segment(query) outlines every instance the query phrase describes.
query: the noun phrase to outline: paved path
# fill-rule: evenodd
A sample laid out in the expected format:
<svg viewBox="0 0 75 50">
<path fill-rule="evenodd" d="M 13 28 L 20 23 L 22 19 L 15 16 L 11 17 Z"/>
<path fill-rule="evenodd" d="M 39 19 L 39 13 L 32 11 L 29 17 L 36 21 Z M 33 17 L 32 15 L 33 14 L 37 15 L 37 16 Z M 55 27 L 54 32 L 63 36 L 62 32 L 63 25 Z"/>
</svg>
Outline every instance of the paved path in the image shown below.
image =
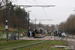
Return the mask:
<svg viewBox="0 0 75 50">
<path fill-rule="evenodd" d="M 75 41 L 75 39 L 64 37 L 65 38 L 56 36 L 55 37 L 53 36 L 46 36 L 42 38 L 38 38 L 30 37 L 24 37 L 19 39 L 22 40 L 64 40 L 67 41 L 65 40 L 70 41 Z"/>
<path fill-rule="evenodd" d="M 69 37 L 74 38 L 75 38 L 75 35 L 69 35 Z"/>
<path fill-rule="evenodd" d="M 75 41 L 68 41 L 68 45 L 69 45 L 71 50 L 75 50 Z"/>
<path fill-rule="evenodd" d="M 30 37 L 25 37 L 19 39 L 21 40 L 54 40 L 54 36 L 46 36 L 42 38 L 38 38 Z"/>
</svg>

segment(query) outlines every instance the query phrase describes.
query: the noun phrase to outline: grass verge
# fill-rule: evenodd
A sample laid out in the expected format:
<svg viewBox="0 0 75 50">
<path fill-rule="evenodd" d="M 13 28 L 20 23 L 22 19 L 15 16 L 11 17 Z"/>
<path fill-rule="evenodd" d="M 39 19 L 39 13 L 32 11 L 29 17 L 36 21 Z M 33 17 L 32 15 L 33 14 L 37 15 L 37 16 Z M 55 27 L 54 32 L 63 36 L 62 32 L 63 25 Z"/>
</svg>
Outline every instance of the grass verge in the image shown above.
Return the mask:
<svg viewBox="0 0 75 50">
<path fill-rule="evenodd" d="M 0 47 L 4 46 L 8 46 L 17 44 L 29 42 L 34 41 L 32 40 L 11 40 L 7 42 L 5 40 L 1 40 L 3 41 L 0 41 Z"/>
<path fill-rule="evenodd" d="M 31 42 L 25 42 L 27 43 L 24 42 L 20 44 L 21 43 L 18 44 L 6 46 L 0 47 L 1 50 L 15 50 L 26 47 L 32 46 L 36 44 L 36 45 L 47 41 L 43 40 L 42 41 L 40 40 L 35 40 L 34 42 L 34 40 Z"/>
<path fill-rule="evenodd" d="M 25 48 L 19 49 L 17 50 L 67 50 L 64 48 L 55 48 L 50 46 L 58 45 L 63 46 L 67 45 L 67 41 L 49 41 L 49 42 L 42 44 L 40 44 L 33 46 Z"/>
</svg>

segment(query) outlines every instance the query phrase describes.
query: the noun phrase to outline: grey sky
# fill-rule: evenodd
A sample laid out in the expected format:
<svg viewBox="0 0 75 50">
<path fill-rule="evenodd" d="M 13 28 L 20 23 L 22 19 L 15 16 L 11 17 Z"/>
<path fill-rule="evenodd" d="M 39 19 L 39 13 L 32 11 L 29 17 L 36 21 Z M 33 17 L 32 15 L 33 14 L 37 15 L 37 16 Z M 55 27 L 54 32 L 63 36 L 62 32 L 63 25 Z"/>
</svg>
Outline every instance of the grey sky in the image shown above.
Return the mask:
<svg viewBox="0 0 75 50">
<path fill-rule="evenodd" d="M 70 14 L 71 14 L 75 13 L 73 10 L 75 9 L 75 0 L 14 0 L 14 4 L 23 5 L 39 5 L 37 4 L 42 5 L 55 5 L 55 7 L 44 8 L 44 9 L 40 7 L 38 8 L 37 6 L 36 8 L 34 7 L 25 9 L 28 11 L 32 11 L 30 13 L 30 19 L 36 19 L 34 18 L 41 19 L 53 19 L 53 21 L 41 21 L 42 24 L 58 24 L 63 21 L 66 21 Z M 36 22 L 39 23 L 39 21 Z"/>
</svg>

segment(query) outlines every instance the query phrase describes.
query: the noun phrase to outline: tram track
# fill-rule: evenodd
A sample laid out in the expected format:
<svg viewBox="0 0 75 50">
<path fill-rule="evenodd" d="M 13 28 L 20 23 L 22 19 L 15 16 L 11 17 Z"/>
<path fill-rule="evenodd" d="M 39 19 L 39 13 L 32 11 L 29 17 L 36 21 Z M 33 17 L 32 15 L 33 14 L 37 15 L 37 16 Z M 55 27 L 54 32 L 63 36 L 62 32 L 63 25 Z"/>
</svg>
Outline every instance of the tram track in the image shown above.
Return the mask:
<svg viewBox="0 0 75 50">
<path fill-rule="evenodd" d="M 24 48 L 36 45 L 48 42 L 49 40 L 41 42 L 34 44 L 30 45 L 17 48 L 13 49 L 14 50 L 21 49 L 19 48 Z"/>
<path fill-rule="evenodd" d="M 10 46 L 6 46 L 0 47 L 0 49 L 3 49 L 4 48 L 16 46 L 24 44 L 28 44 L 34 42 L 34 41 L 31 42 L 23 43 L 11 45 Z M 36 42 L 36 41 L 35 40 L 35 42 Z"/>
<path fill-rule="evenodd" d="M 28 47 L 40 44 L 48 42 L 50 40 L 37 40 L 39 41 L 34 42 L 36 41 L 33 42 L 20 44 L 16 45 L 10 46 L 4 48 L 0 48 L 0 50 L 15 50 Z"/>
</svg>

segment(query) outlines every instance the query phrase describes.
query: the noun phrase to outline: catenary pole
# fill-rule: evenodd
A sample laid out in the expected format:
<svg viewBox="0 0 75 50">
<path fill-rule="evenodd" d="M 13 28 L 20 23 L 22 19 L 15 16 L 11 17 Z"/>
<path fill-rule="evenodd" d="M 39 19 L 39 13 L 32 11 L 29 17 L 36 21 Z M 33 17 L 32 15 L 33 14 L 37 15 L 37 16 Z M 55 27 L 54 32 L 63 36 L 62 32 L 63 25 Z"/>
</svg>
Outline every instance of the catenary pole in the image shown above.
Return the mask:
<svg viewBox="0 0 75 50">
<path fill-rule="evenodd" d="M 36 28 L 36 18 L 35 20 L 35 30 Z"/>
<path fill-rule="evenodd" d="M 8 0 L 6 0 L 6 27 L 5 25 L 6 31 L 6 40 L 8 43 Z"/>
<path fill-rule="evenodd" d="M 28 38 L 30 36 L 29 33 L 29 23 L 30 19 L 29 18 L 29 10 L 27 15 L 28 17 Z"/>
</svg>

